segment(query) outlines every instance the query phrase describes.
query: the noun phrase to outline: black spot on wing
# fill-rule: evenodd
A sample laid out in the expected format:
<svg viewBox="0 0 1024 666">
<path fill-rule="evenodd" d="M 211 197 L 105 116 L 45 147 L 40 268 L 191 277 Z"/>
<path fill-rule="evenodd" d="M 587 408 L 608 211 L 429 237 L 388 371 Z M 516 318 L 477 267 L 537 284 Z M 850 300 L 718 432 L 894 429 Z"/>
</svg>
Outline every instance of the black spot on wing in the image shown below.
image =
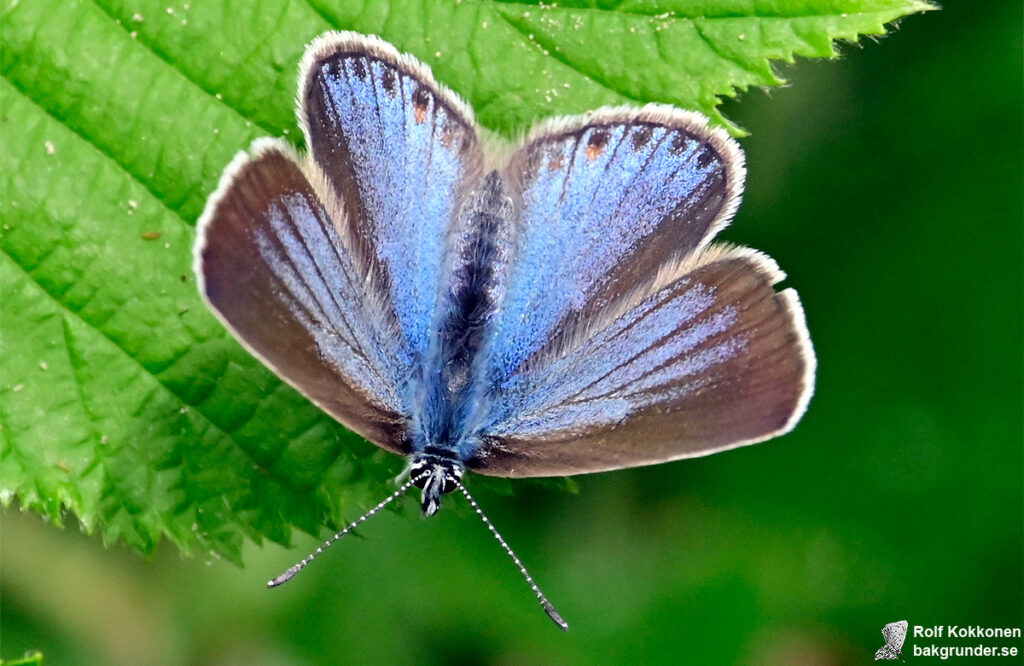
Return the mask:
<svg viewBox="0 0 1024 666">
<path fill-rule="evenodd" d="M 682 132 L 676 131 L 673 136 L 670 145 L 670 153 L 674 155 L 679 155 L 685 152 L 690 141 L 690 137 Z"/>
<path fill-rule="evenodd" d="M 350 61 L 351 70 L 354 76 L 362 80 L 367 79 L 367 71 L 366 64 L 362 58 L 355 58 Z"/>
<path fill-rule="evenodd" d="M 386 93 L 393 97 L 396 95 L 396 75 L 394 70 L 389 67 L 384 67 L 381 76 L 381 82 Z"/>
<path fill-rule="evenodd" d="M 652 127 L 645 125 L 635 128 L 631 135 L 632 146 L 634 150 L 640 151 L 649 143 L 653 133 Z"/>
<path fill-rule="evenodd" d="M 698 168 L 705 169 L 712 163 L 720 160 L 713 150 L 706 148 L 697 155 L 696 160 Z"/>
</svg>

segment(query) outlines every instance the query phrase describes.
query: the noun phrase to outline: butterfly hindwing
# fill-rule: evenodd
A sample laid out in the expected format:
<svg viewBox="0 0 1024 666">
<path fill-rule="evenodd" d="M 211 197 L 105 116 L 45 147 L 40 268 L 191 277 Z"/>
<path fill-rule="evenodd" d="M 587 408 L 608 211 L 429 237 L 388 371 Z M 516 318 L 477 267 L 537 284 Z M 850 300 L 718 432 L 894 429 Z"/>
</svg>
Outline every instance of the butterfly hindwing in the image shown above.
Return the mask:
<svg viewBox="0 0 1024 666">
<path fill-rule="evenodd" d="M 565 475 L 649 464 L 702 455 L 767 439 L 789 430 L 802 413 L 809 398 L 814 362 L 798 300 L 793 290 L 774 292 L 773 285 L 782 275 L 768 258 L 748 250 L 714 245 L 621 302 L 612 303 L 586 320 L 575 320 L 560 332 L 559 350 L 537 361 L 500 389 L 503 418 L 485 430 L 484 442 L 470 467 L 483 473 L 507 476 Z"/>
<path fill-rule="evenodd" d="M 195 267 L 203 295 L 211 307 L 239 339 L 278 374 L 351 429 L 392 451 L 404 453 L 402 404 L 396 389 L 399 376 L 408 371 L 399 363 L 398 330 L 393 315 L 364 289 L 361 267 L 355 260 L 344 233 L 344 220 L 334 220 L 299 165 L 297 155 L 283 142 L 264 140 L 256 144 L 251 154 L 241 154 L 228 170 L 200 220 Z"/>
</svg>

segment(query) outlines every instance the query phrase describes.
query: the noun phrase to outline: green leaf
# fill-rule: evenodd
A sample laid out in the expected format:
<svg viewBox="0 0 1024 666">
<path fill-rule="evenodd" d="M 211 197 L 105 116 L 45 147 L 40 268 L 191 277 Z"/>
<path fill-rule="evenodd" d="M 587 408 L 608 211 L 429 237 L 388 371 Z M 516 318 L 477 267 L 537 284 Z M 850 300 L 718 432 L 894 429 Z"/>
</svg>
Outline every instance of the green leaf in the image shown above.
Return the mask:
<svg viewBox="0 0 1024 666">
<path fill-rule="evenodd" d="M 545 115 L 580 112 L 603 105 L 659 101 L 702 111 L 728 127 L 716 108 L 721 98 L 753 85 L 778 85 L 771 61 L 835 56 L 834 40 L 883 33 L 886 23 L 930 6 L 916 0 L 566 2 L 544 6 L 521 2 L 426 1 L 242 3 L 218 0 L 169 5 L 165 0 L 6 1 L 2 16 L 0 160 L 0 283 L 4 300 L 0 326 L 0 503 L 31 509 L 60 525 L 70 511 L 88 532 L 99 530 L 107 542 L 123 541 L 147 553 L 165 535 L 187 552 L 213 552 L 237 561 L 243 537 L 287 542 L 292 526 L 316 533 L 324 522 L 337 524 L 379 495 L 403 463 L 362 441 L 325 416 L 241 349 L 199 301 L 190 267 L 194 223 L 231 156 L 261 135 L 299 136 L 293 109 L 298 61 L 308 40 L 331 28 L 379 34 L 432 65 L 438 77 L 468 99 L 485 126 L 511 136 Z"/>
</svg>

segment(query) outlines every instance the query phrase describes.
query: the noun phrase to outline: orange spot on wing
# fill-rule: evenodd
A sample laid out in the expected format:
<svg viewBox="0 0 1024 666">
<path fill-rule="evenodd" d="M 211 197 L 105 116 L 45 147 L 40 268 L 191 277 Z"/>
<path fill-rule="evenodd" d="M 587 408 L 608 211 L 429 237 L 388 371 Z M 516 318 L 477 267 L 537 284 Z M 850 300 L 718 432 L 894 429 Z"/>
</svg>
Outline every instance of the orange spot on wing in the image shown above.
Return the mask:
<svg viewBox="0 0 1024 666">
<path fill-rule="evenodd" d="M 431 95 L 426 88 L 420 86 L 414 91 L 411 99 L 414 109 L 414 114 L 415 120 L 418 124 L 422 124 L 425 120 L 431 99 Z"/>
<path fill-rule="evenodd" d="M 601 129 L 597 129 L 591 134 L 587 142 L 586 153 L 588 159 L 593 160 L 597 158 L 604 152 L 609 140 L 609 136 L 608 132 Z"/>
</svg>

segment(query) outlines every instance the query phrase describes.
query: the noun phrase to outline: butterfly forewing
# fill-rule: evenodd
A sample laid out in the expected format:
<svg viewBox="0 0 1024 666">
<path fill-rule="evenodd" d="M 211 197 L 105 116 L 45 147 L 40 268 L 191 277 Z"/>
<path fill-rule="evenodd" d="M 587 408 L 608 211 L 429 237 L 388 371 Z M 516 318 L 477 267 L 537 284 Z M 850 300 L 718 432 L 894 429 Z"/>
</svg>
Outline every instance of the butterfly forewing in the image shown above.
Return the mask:
<svg viewBox="0 0 1024 666">
<path fill-rule="evenodd" d="M 424 355 L 437 313 L 438 294 L 443 289 L 445 256 L 458 205 L 479 178 L 483 160 L 470 109 L 434 81 L 428 70 L 410 58 L 399 55 L 389 43 L 344 32 L 315 42 L 305 56 L 299 94 L 311 159 L 323 173 L 331 193 L 339 198 L 351 222 L 357 250 L 368 258 L 366 273 L 386 291 L 400 326 L 402 336 L 414 363 Z"/>
<path fill-rule="evenodd" d="M 901 651 L 906 638 L 906 634 L 909 627 L 909 622 L 905 620 L 888 624 L 882 629 L 883 636 L 886 642 L 887 646 L 892 648 L 897 652 Z"/>
<path fill-rule="evenodd" d="M 633 288 L 638 281 L 651 276 L 664 262 L 690 254 L 728 221 L 735 209 L 743 177 L 742 155 L 723 133 L 710 131 L 699 116 L 652 104 L 641 109 L 600 111 L 590 116 L 547 123 L 534 131 L 503 173 L 521 207 L 515 261 L 496 331 L 491 363 L 498 375 L 508 375 L 554 339 L 559 322 L 583 311 L 588 304 L 606 302 Z"/>
</svg>

